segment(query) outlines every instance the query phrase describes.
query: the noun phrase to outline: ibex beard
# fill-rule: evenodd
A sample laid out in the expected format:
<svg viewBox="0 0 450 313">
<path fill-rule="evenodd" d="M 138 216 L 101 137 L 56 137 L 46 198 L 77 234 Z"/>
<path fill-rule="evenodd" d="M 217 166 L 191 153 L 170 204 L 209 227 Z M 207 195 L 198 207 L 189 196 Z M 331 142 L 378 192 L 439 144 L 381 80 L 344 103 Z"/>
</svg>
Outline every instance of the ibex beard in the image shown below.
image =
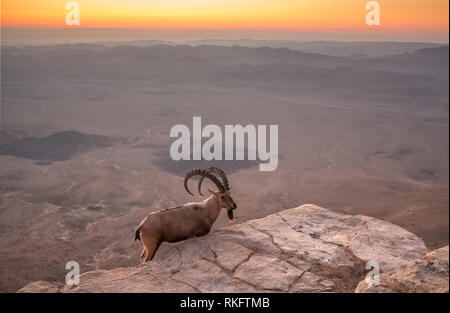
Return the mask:
<svg viewBox="0 0 450 313">
<path fill-rule="evenodd" d="M 226 175 L 220 168 L 212 167 L 206 170 L 196 169 L 188 172 L 184 180 L 184 186 L 187 192 L 192 195 L 188 187 L 188 182 L 191 177 L 196 176 L 201 176 L 198 185 L 198 192 L 202 196 L 201 185 L 205 177 L 213 182 L 218 189 L 217 191 L 209 190 L 211 195 L 206 199 L 200 202 L 187 203 L 181 206 L 166 209 L 151 213 L 144 218 L 136 229 L 135 240 L 140 240 L 143 247 L 141 258 L 142 263 L 152 260 L 157 250 L 162 242 L 178 242 L 189 238 L 203 236 L 209 233 L 221 210 L 226 208 L 228 217 L 232 222 L 234 218 L 233 210 L 237 208 L 236 204 L 231 196 L 229 183 Z"/>
</svg>

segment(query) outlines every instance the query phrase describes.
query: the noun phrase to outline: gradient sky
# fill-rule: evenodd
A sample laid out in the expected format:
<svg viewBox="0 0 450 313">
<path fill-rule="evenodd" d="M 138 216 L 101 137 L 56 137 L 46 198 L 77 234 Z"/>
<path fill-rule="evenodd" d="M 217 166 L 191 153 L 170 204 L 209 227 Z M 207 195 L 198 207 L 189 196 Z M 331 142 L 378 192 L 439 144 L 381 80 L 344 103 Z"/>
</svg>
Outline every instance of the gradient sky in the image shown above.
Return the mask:
<svg viewBox="0 0 450 313">
<path fill-rule="evenodd" d="M 202 29 L 289 30 L 312 31 L 363 32 L 369 28 L 365 23 L 365 0 L 79 0 L 81 11 L 81 28 L 121 28 L 144 29 Z M 387 32 L 413 34 L 417 32 L 433 34 L 448 34 L 448 0 L 380 0 L 381 12 L 381 24 L 377 29 Z M 2 26 L 13 28 L 65 28 L 66 5 L 67 0 L 2 0 Z"/>
</svg>

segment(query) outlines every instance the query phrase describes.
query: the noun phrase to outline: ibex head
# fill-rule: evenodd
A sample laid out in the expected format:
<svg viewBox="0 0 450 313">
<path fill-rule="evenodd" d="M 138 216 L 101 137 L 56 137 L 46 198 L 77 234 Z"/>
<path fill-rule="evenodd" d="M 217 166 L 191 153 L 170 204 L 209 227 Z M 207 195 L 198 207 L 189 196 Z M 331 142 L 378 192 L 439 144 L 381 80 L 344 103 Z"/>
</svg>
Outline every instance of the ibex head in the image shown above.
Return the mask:
<svg viewBox="0 0 450 313">
<path fill-rule="evenodd" d="M 184 185 L 186 190 L 189 194 L 194 195 L 189 191 L 187 183 L 189 179 L 194 176 L 201 176 L 198 185 L 198 190 L 200 195 L 203 195 L 201 191 L 201 185 L 205 177 L 213 181 L 219 190 L 217 191 L 213 191 L 208 189 L 210 193 L 214 196 L 218 204 L 219 208 L 226 208 L 228 216 L 230 220 L 234 220 L 233 210 L 237 209 L 237 206 L 230 194 L 230 189 L 228 180 L 226 175 L 220 168 L 212 167 L 207 170 L 196 169 L 189 172 L 187 174 L 184 181 Z M 222 183 L 218 178 L 213 174 L 218 174 L 222 180 Z"/>
</svg>

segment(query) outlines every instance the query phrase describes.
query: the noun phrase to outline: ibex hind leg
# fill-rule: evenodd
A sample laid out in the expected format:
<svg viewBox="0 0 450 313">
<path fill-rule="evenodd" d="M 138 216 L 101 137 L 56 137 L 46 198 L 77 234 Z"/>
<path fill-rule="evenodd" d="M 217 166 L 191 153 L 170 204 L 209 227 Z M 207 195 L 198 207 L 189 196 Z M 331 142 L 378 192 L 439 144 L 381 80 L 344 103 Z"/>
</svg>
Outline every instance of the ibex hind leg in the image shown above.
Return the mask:
<svg viewBox="0 0 450 313">
<path fill-rule="evenodd" d="M 145 237 L 145 235 L 141 236 L 141 240 L 144 247 L 144 249 L 141 256 L 141 262 L 143 263 L 152 260 L 155 254 L 157 249 L 159 248 L 160 242 L 157 238 L 149 237 Z"/>
</svg>

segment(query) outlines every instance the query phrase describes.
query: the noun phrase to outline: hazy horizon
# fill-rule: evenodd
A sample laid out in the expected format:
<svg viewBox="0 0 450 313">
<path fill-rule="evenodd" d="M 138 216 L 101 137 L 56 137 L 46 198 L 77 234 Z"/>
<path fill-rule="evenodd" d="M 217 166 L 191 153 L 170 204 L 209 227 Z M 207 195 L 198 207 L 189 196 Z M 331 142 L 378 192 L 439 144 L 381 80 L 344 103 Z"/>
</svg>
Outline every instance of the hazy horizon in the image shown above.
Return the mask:
<svg viewBox="0 0 450 313">
<path fill-rule="evenodd" d="M 378 31 L 359 33 L 335 32 L 316 32 L 272 30 L 217 30 L 191 29 L 169 30 L 94 28 L 56 28 L 52 29 L 46 28 L 18 28 L 2 27 L 1 32 L 1 45 L 38 45 L 63 44 L 108 42 L 119 42 L 160 40 L 178 43 L 196 40 L 254 40 L 277 41 L 300 41 L 359 42 L 385 42 L 449 44 L 448 32 L 444 34 L 431 34 L 422 32 L 414 36 L 398 33 L 389 34 Z"/>
</svg>

